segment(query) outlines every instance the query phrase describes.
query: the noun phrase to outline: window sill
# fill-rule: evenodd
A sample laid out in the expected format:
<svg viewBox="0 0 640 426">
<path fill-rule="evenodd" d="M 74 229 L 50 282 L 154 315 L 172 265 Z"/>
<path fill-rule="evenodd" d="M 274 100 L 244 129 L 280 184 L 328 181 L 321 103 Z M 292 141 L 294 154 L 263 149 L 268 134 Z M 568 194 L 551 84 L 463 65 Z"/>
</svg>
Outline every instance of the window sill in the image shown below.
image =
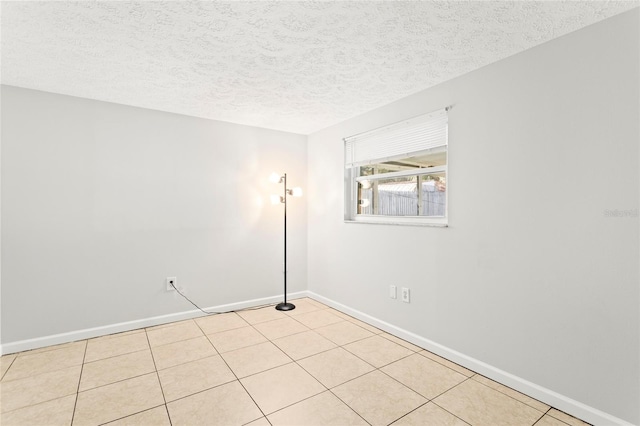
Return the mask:
<svg viewBox="0 0 640 426">
<path fill-rule="evenodd" d="M 344 222 L 346 224 L 357 224 L 380 225 L 407 226 L 429 227 L 444 228 L 448 228 L 448 223 L 440 222 L 415 221 L 409 220 L 410 221 L 388 220 L 380 220 L 370 219 L 362 220 L 345 219 Z"/>
</svg>

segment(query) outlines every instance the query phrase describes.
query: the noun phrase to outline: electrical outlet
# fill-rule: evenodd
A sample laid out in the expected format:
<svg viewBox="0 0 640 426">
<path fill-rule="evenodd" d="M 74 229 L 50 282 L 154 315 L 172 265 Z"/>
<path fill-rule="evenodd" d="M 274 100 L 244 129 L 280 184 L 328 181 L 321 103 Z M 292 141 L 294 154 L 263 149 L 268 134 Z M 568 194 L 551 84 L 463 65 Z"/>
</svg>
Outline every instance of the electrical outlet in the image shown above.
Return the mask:
<svg viewBox="0 0 640 426">
<path fill-rule="evenodd" d="M 397 297 L 397 287 L 394 285 L 390 285 L 389 288 L 389 297 L 393 299 L 396 299 Z"/>
<path fill-rule="evenodd" d="M 410 290 L 411 289 L 404 287 L 402 289 L 402 301 L 406 303 L 410 303 Z"/>
<path fill-rule="evenodd" d="M 166 291 L 175 291 L 177 287 L 177 277 L 167 277 L 166 280 Z"/>
</svg>

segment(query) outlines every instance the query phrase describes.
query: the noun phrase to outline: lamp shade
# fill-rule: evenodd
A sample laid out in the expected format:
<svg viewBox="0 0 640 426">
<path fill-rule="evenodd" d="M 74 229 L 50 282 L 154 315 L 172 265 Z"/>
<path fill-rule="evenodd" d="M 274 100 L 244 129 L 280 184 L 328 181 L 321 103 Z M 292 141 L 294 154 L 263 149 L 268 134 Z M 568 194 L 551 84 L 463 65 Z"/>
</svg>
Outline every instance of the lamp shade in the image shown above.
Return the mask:
<svg viewBox="0 0 640 426">
<path fill-rule="evenodd" d="M 273 172 L 269 177 L 269 181 L 273 183 L 280 183 L 282 179 L 282 176 L 279 174 L 275 172 Z"/>
</svg>

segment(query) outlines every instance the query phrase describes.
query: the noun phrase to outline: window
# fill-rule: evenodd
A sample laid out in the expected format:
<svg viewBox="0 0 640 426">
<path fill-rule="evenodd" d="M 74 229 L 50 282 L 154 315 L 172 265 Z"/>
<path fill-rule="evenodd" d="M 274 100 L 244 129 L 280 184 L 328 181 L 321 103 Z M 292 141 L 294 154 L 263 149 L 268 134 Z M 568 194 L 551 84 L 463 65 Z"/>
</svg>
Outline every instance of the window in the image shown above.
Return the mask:
<svg viewBox="0 0 640 426">
<path fill-rule="evenodd" d="M 447 182 L 448 138 L 447 134 L 448 108 L 423 115 L 372 131 L 345 138 L 345 221 L 376 223 L 415 224 L 447 226 Z"/>
</svg>

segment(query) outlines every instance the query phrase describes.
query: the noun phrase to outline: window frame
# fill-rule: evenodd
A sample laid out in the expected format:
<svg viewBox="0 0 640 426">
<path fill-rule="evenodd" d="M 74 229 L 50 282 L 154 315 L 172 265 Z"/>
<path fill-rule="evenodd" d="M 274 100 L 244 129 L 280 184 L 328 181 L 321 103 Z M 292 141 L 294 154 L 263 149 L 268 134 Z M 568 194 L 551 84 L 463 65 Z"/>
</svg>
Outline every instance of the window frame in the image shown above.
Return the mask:
<svg viewBox="0 0 640 426">
<path fill-rule="evenodd" d="M 385 158 L 372 159 L 369 163 L 399 160 L 428 152 L 446 152 L 446 165 L 436 166 L 398 171 L 365 176 L 359 176 L 361 167 L 365 167 L 365 164 L 347 167 L 347 140 L 356 137 L 344 138 L 344 144 L 345 196 L 344 223 L 350 223 L 400 225 L 443 227 L 448 227 L 449 219 L 449 209 L 450 187 L 449 173 L 448 118 L 445 127 L 445 144 L 425 150 L 420 150 Z M 446 177 L 445 216 L 396 216 L 365 214 L 358 214 L 358 183 L 365 180 L 370 181 L 401 177 L 430 175 L 436 173 L 444 173 Z M 396 123 L 364 133 L 379 132 L 387 128 L 397 127 L 400 123 Z M 446 107 L 444 111 L 449 112 L 450 107 Z"/>
</svg>

